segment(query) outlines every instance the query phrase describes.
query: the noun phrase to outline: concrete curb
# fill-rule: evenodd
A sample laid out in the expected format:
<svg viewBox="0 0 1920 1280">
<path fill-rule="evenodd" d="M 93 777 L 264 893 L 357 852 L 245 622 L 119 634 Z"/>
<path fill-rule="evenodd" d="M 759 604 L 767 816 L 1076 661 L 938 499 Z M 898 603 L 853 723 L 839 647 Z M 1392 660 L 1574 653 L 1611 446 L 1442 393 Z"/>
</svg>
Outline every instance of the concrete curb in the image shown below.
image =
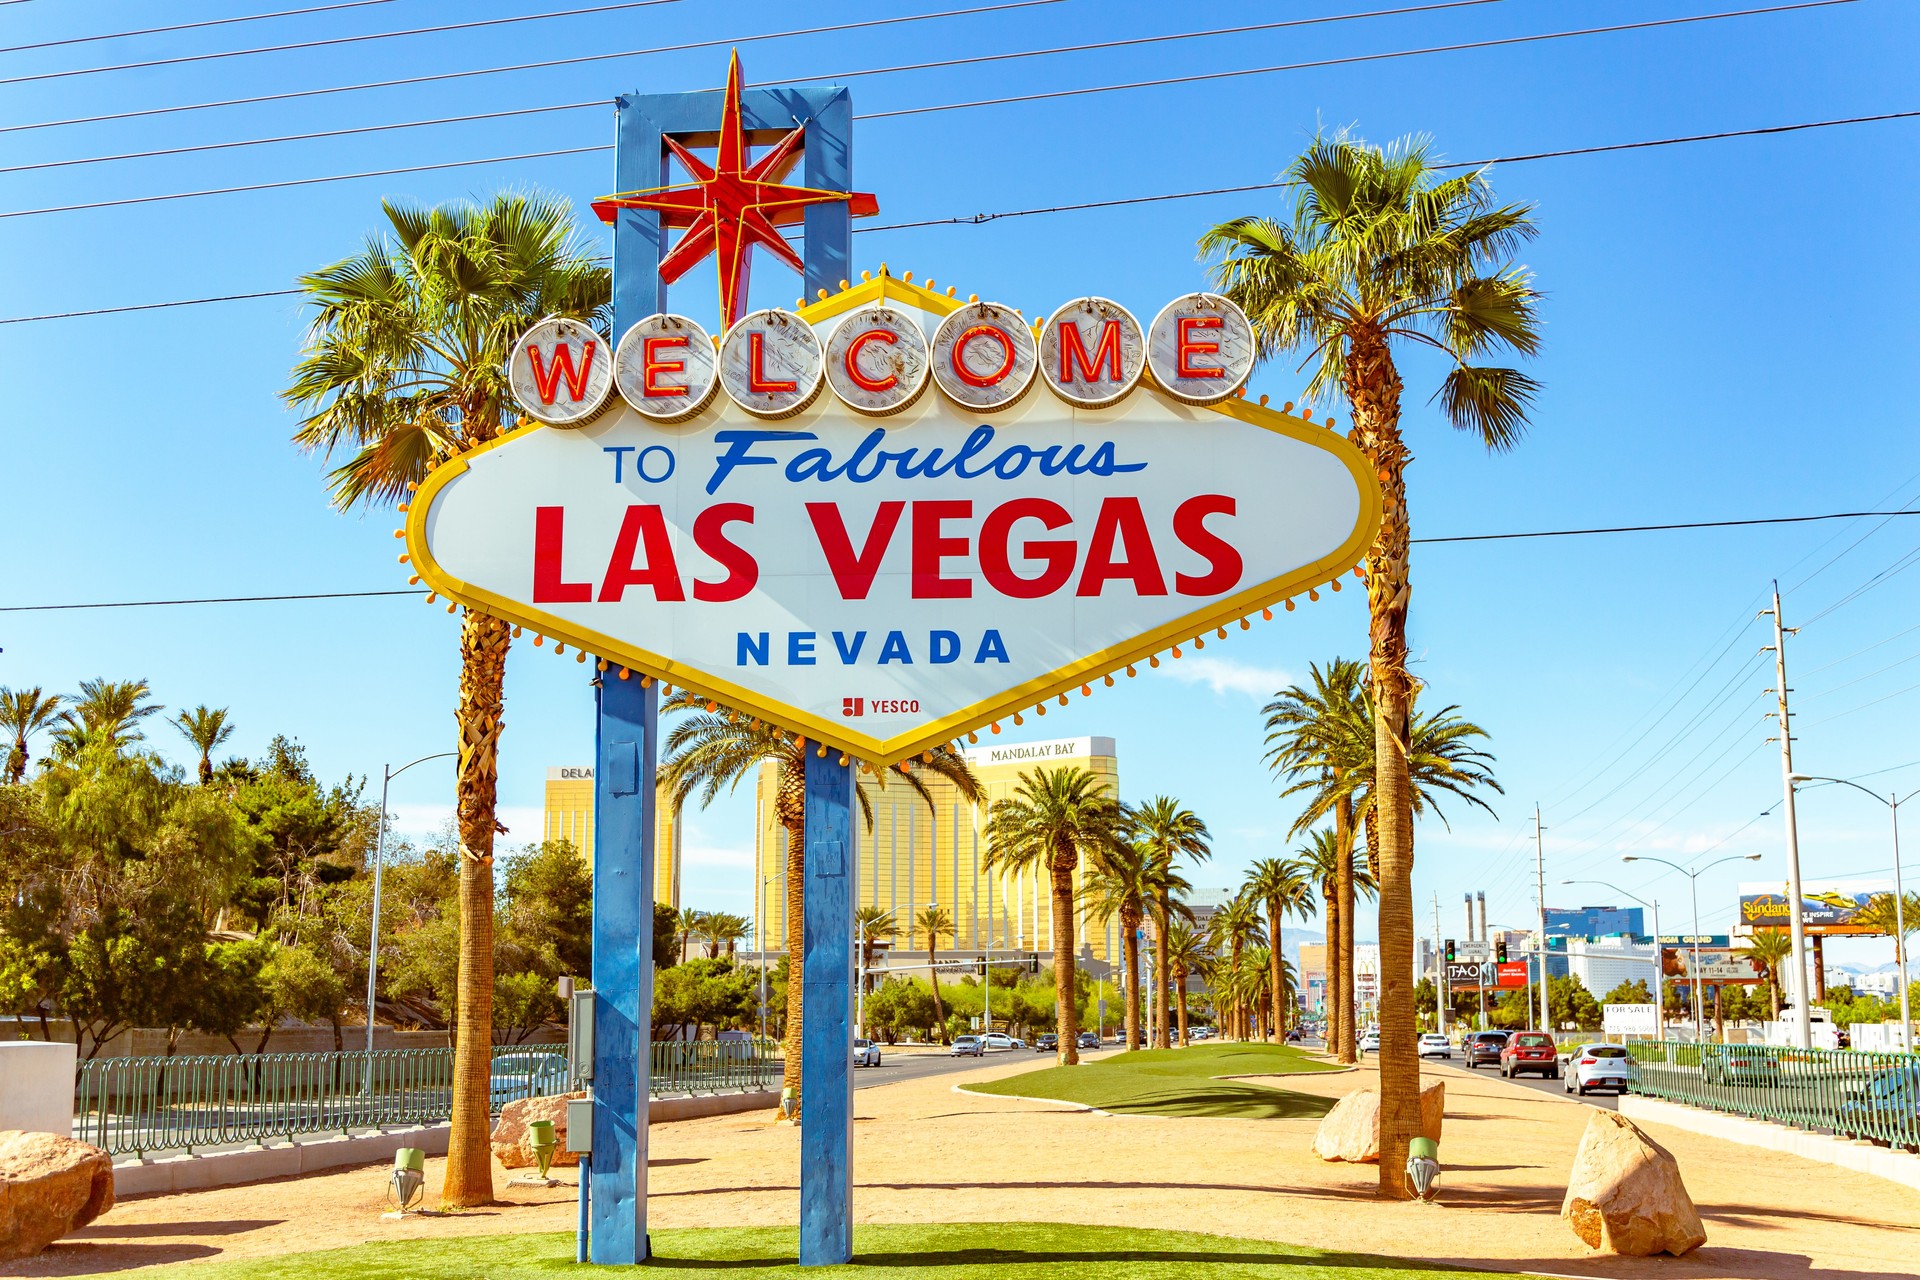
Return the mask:
<svg viewBox="0 0 1920 1280">
<path fill-rule="evenodd" d="M 352 1136 L 314 1136 L 282 1144 L 195 1155 L 174 1155 L 115 1165 L 114 1184 L 116 1199 L 180 1192 L 306 1175 L 340 1168 L 386 1162 L 402 1147 L 415 1147 L 434 1157 L 446 1154 L 451 1126 L 444 1124 L 399 1128 Z M 655 1124 L 775 1108 L 781 1095 L 775 1090 L 742 1093 L 659 1098 L 650 1101 L 649 1124 Z"/>
<path fill-rule="evenodd" d="M 1792 1154 L 1814 1161 L 1860 1172 L 1920 1190 L 1920 1156 L 1865 1142 L 1796 1129 L 1744 1117 L 1709 1111 L 1630 1093 L 1619 1097 L 1618 1112 L 1636 1122 L 1662 1124 L 1731 1142 Z"/>
</svg>

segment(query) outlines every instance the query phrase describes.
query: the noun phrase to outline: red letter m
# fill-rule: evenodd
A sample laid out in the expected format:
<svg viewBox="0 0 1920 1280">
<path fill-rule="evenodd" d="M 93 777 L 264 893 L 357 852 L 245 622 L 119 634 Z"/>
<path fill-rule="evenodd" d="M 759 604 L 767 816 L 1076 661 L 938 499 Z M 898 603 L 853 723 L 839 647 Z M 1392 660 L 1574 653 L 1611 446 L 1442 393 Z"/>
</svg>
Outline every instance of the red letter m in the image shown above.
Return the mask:
<svg viewBox="0 0 1920 1280">
<path fill-rule="evenodd" d="M 1078 366 L 1083 381 L 1120 381 L 1124 378 L 1121 351 L 1121 322 L 1117 319 L 1108 319 L 1103 324 L 1097 348 L 1090 362 L 1077 322 L 1065 319 L 1059 323 L 1059 344 L 1061 363 L 1059 379 L 1063 384 L 1074 381 L 1074 366 Z M 1110 366 L 1111 372 L 1103 375 L 1100 371 Z"/>
<path fill-rule="evenodd" d="M 587 383 L 597 342 L 590 340 L 584 344 L 581 365 L 576 375 L 573 365 L 570 346 L 564 342 L 557 344 L 553 351 L 553 363 L 550 369 L 545 366 L 538 345 L 530 345 L 528 349 L 537 391 L 543 404 L 549 405 L 553 403 L 559 380 L 564 375 L 570 399 L 577 402 L 585 398 Z"/>
</svg>

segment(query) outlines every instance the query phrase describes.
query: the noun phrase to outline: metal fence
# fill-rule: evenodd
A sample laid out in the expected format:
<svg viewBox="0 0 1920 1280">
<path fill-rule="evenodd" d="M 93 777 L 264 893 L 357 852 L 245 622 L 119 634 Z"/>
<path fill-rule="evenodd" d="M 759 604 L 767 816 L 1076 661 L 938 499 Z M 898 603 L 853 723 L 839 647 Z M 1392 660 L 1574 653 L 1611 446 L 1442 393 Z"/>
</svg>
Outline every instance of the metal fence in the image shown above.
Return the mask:
<svg viewBox="0 0 1920 1280">
<path fill-rule="evenodd" d="M 115 1058 L 80 1062 L 76 1080 L 74 1136 L 116 1155 L 237 1146 L 323 1133 L 347 1134 L 386 1127 L 434 1124 L 450 1119 L 454 1050 L 440 1047 L 362 1052 Z M 771 1088 L 781 1069 L 767 1045 L 741 1041 L 657 1042 L 652 1050 L 652 1095 L 663 1096 L 753 1091 Z M 576 1086 L 562 1048 L 501 1046 L 494 1049 L 489 1102 L 494 1115 L 509 1101 L 564 1092 Z"/>
<path fill-rule="evenodd" d="M 1629 1040 L 1629 1050 L 1639 1063 L 1633 1091 L 1671 1101 L 1920 1151 L 1920 1055 L 1748 1045 L 1704 1045 L 1691 1042 Z"/>
</svg>

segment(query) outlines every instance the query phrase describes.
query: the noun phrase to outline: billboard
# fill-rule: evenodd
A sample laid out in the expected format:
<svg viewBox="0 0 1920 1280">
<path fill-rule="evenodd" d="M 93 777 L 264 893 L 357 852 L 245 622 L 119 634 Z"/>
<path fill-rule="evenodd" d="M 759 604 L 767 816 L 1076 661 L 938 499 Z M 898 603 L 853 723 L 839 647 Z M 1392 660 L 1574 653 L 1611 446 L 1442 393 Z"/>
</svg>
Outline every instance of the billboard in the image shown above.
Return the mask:
<svg viewBox="0 0 1920 1280">
<path fill-rule="evenodd" d="M 1076 298 L 1038 322 L 1008 308 L 882 275 L 794 310 L 754 310 L 717 336 L 681 316 L 648 316 L 612 346 L 584 324 L 546 320 L 517 348 L 508 376 L 532 421 L 435 468 L 408 504 L 405 560 L 432 591 L 620 669 L 673 684 L 873 763 L 890 763 L 1007 718 L 1041 714 L 1106 683 L 1249 629 L 1273 605 L 1340 589 L 1369 546 L 1382 516 L 1378 484 L 1362 455 L 1328 419 L 1322 423 L 1238 397 L 1254 358 L 1245 316 L 1217 295 L 1187 294 L 1144 323 L 1106 298 Z"/>
<path fill-rule="evenodd" d="M 1685 983 L 1697 981 L 1704 985 L 1733 985 L 1756 984 L 1764 980 L 1762 975 L 1749 960 L 1731 948 L 1716 949 L 1685 947 L 1662 947 L 1662 975 L 1668 980 Z"/>
<path fill-rule="evenodd" d="M 1654 1003 L 1610 1003 L 1602 1005 L 1603 1021 L 1603 1033 L 1610 1036 L 1654 1036 L 1659 1027 L 1658 1009 Z"/>
<path fill-rule="evenodd" d="M 1802 885 L 1801 920 L 1806 933 L 1828 935 L 1876 934 L 1880 931 L 1855 922 L 1856 916 L 1874 896 L 1893 892 L 1891 880 L 1839 880 L 1810 883 Z M 1788 893 L 1783 882 L 1741 883 L 1734 933 L 1745 936 L 1764 929 L 1786 929 L 1791 927 Z"/>
</svg>

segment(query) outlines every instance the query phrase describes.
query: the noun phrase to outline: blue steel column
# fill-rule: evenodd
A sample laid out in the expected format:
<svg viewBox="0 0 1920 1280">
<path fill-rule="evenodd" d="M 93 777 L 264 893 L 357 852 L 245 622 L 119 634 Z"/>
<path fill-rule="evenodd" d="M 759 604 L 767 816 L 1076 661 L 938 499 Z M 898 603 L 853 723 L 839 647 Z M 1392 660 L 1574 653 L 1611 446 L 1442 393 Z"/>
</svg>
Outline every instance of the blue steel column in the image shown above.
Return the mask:
<svg viewBox="0 0 1920 1280">
<path fill-rule="evenodd" d="M 830 748 L 824 759 L 811 743 L 806 752 L 805 848 L 801 1148 L 801 1188 L 799 1262 L 801 1266 L 828 1266 L 851 1262 L 851 1139 L 852 1135 L 851 1012 L 853 973 L 852 855 L 852 769 Z"/>
<path fill-rule="evenodd" d="M 610 670 L 598 680 L 593 883 L 593 976 L 595 997 L 591 1214 L 591 1259 L 597 1264 L 631 1264 L 646 1260 L 647 1117 L 650 1088 L 650 1020 L 653 983 L 654 780 L 658 707 L 658 686 L 643 687 L 637 676 L 622 681 Z"/>
</svg>

